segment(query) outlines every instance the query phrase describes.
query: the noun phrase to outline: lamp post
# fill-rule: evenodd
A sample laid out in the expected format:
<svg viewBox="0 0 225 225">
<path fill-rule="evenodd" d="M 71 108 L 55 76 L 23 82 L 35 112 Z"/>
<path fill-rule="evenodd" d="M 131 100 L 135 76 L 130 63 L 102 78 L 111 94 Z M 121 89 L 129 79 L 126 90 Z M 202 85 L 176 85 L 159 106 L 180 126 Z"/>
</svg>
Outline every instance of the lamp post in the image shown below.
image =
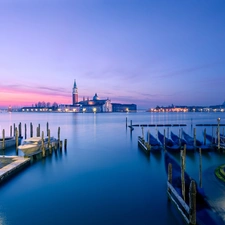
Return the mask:
<svg viewBox="0 0 225 225">
<path fill-rule="evenodd" d="M 218 149 L 220 149 L 220 118 L 218 118 L 217 121 L 218 122 L 217 133 L 218 145 Z"/>
</svg>

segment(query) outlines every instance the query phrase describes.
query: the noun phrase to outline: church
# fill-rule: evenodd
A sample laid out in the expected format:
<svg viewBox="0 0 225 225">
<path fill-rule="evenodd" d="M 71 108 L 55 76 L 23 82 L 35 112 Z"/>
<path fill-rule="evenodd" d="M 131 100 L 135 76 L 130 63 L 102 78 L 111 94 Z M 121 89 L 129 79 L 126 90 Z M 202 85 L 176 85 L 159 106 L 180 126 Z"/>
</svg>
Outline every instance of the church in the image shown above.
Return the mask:
<svg viewBox="0 0 225 225">
<path fill-rule="evenodd" d="M 78 99 L 78 90 L 76 82 L 76 79 L 74 82 L 72 93 L 72 104 L 75 108 L 79 107 L 79 111 L 82 112 L 112 112 L 112 107 L 111 100 L 107 99 L 102 100 L 101 101 L 96 92 L 92 99 L 86 98 L 88 99 L 83 98 L 83 100 L 79 102 Z"/>
<path fill-rule="evenodd" d="M 114 112 L 136 112 L 137 108 L 136 104 L 129 104 L 113 103 L 112 104 L 110 99 L 100 99 L 96 92 L 92 99 L 86 98 L 84 96 L 82 101 L 79 101 L 78 96 L 78 86 L 77 88 L 76 80 L 74 80 L 74 82 L 72 90 L 72 104 L 69 105 L 65 104 L 61 104 L 56 107 L 52 106 L 52 107 L 45 106 L 25 107 L 21 108 L 22 113 L 23 112 L 74 112 L 93 113 Z"/>
</svg>

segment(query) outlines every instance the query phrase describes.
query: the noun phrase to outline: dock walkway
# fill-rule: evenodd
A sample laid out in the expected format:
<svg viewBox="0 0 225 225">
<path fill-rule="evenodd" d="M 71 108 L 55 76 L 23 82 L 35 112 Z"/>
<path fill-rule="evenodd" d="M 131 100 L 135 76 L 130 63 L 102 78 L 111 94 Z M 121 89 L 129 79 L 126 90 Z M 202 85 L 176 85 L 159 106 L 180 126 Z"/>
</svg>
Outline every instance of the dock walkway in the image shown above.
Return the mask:
<svg viewBox="0 0 225 225">
<path fill-rule="evenodd" d="M 0 156 L 0 183 L 11 176 L 16 173 L 20 170 L 26 166 L 30 163 L 30 158 L 26 158 L 17 156 Z"/>
</svg>

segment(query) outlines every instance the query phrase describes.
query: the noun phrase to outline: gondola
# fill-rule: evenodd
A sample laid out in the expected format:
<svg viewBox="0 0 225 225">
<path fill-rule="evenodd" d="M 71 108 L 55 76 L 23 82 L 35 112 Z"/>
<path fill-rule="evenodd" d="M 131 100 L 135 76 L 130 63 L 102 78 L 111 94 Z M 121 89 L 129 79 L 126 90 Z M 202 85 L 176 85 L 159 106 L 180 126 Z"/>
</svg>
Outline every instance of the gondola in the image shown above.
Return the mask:
<svg viewBox="0 0 225 225">
<path fill-rule="evenodd" d="M 196 181 L 196 216 L 197 224 L 206 225 L 211 225 L 224 224 L 224 222 L 220 216 L 219 218 L 219 215 L 212 211 L 212 209 L 204 192 L 203 188 L 198 187 Z M 167 175 L 168 175 L 168 166 L 170 162 L 172 165 L 172 185 L 180 197 L 182 197 L 181 173 L 181 167 L 173 157 L 172 155 L 166 152 L 164 156 L 165 162 L 165 167 Z M 189 187 L 192 179 L 185 171 L 184 175 L 185 183 L 185 191 L 186 189 L 185 196 L 185 201 L 188 206 L 189 204 Z"/>
<path fill-rule="evenodd" d="M 205 145 L 200 141 L 197 139 L 194 141 L 194 138 L 187 134 L 186 132 L 182 131 L 182 134 L 184 138 L 187 142 L 187 144 L 193 146 L 197 148 L 198 149 L 202 148 L 200 149 L 203 151 L 209 151 L 211 150 L 211 146 L 207 145 Z M 195 144 L 194 142 L 196 141 L 196 147 Z"/>
<path fill-rule="evenodd" d="M 147 134 L 147 140 L 149 144 L 151 147 L 150 146 L 150 151 L 159 152 L 161 152 L 159 151 L 163 148 L 162 147 L 160 143 L 157 139 L 158 138 L 155 138 L 152 134 L 148 133 Z"/>
<path fill-rule="evenodd" d="M 182 147 L 184 147 L 185 144 L 186 146 L 186 151 L 193 151 L 195 150 L 194 146 L 187 143 L 187 141 L 182 138 L 180 138 L 171 131 L 171 139 L 178 145 Z"/>
<path fill-rule="evenodd" d="M 162 145 L 164 146 L 164 139 L 165 141 L 165 146 L 166 150 L 173 152 L 174 151 L 180 151 L 180 146 L 175 143 L 175 142 L 170 139 L 166 137 L 158 131 L 158 138 Z"/>
</svg>

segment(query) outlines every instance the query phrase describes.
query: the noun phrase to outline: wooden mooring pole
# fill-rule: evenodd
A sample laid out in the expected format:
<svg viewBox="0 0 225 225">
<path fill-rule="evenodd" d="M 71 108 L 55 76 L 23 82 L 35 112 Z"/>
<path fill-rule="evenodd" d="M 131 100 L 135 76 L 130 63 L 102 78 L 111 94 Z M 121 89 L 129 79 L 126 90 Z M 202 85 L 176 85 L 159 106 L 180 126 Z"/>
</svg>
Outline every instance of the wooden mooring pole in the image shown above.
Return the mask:
<svg viewBox="0 0 225 225">
<path fill-rule="evenodd" d="M 168 181 L 172 186 L 172 165 L 170 162 L 168 165 Z M 167 189 L 170 194 L 171 194 L 171 190 L 169 188 Z"/>
<path fill-rule="evenodd" d="M 144 141 L 144 127 L 143 126 L 141 127 L 142 131 L 142 138 Z"/>
<path fill-rule="evenodd" d="M 22 132 L 21 125 L 21 121 L 18 126 L 19 132 L 18 136 L 19 134 L 19 137 L 22 137 Z"/>
<path fill-rule="evenodd" d="M 62 143 L 63 145 L 62 141 L 60 141 L 59 148 L 61 151 L 62 149 Z"/>
<path fill-rule="evenodd" d="M 15 138 L 15 133 L 16 129 L 15 122 L 13 125 L 13 135 Z"/>
<path fill-rule="evenodd" d="M 64 142 L 64 150 L 67 150 L 67 139 L 65 139 Z"/>
<path fill-rule="evenodd" d="M 2 133 L 2 144 L 3 154 L 4 156 L 5 143 L 5 130 L 3 128 Z"/>
<path fill-rule="evenodd" d="M 37 134 L 39 138 L 41 134 L 40 131 L 41 133 L 40 128 L 40 124 L 38 124 L 38 134 Z"/>
<path fill-rule="evenodd" d="M 60 145 L 60 127 L 58 127 L 58 148 Z"/>
<path fill-rule="evenodd" d="M 191 225 L 195 225 L 196 223 L 196 184 L 194 180 L 192 180 L 189 188 L 189 220 Z"/>
<path fill-rule="evenodd" d="M 12 137 L 12 124 L 10 127 L 10 137 Z"/>
<path fill-rule="evenodd" d="M 44 131 L 42 131 L 42 147 L 41 145 L 42 151 L 42 157 L 45 157 L 46 155 L 44 141 Z"/>
<path fill-rule="evenodd" d="M 15 128 L 15 132 L 16 146 L 16 152 L 18 155 L 18 132 L 17 128 Z"/>
<path fill-rule="evenodd" d="M 48 135 L 48 149 L 50 145 L 50 130 L 49 128 L 47 133 Z"/>
<path fill-rule="evenodd" d="M 27 137 L 27 125 L 25 123 L 24 127 L 25 133 L 25 140 Z"/>
<path fill-rule="evenodd" d="M 47 121 L 46 128 L 47 133 L 48 133 L 49 127 L 49 123 Z"/>
<path fill-rule="evenodd" d="M 31 122 L 30 125 L 30 137 L 33 137 L 33 126 Z"/>
<path fill-rule="evenodd" d="M 181 155 L 180 153 L 181 161 L 181 179 L 182 191 L 182 195 L 184 202 L 185 200 L 185 174 L 184 176 L 185 172 L 185 159 L 183 150 L 181 150 Z"/>
</svg>

